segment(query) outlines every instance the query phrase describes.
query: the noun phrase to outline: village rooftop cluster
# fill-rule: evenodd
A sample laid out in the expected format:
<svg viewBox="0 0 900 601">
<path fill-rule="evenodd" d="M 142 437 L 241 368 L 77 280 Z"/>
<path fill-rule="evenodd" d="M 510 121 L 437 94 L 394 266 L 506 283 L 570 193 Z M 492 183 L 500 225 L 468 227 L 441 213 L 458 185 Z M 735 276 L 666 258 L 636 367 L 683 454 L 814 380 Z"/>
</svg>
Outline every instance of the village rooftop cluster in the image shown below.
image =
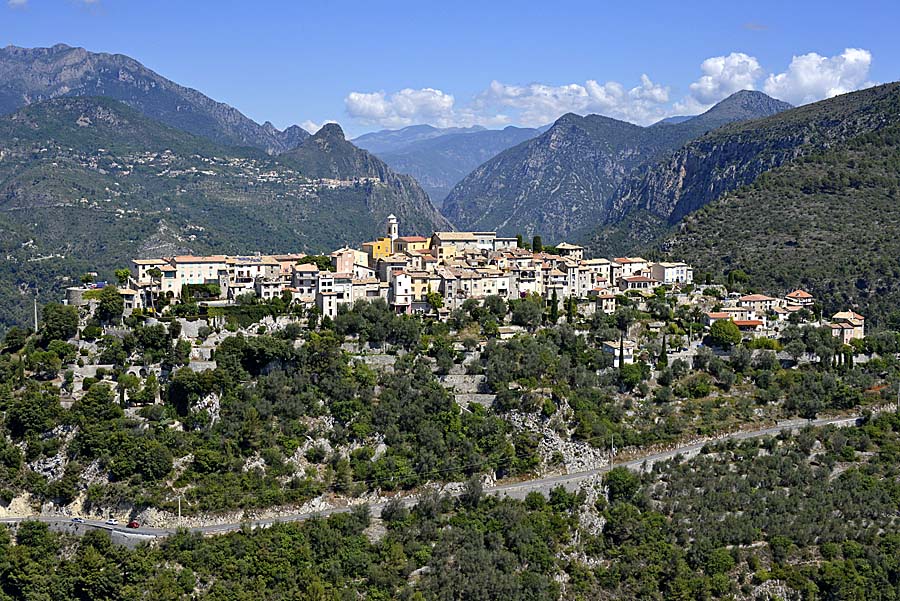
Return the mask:
<svg viewBox="0 0 900 601">
<path fill-rule="evenodd" d="M 558 304 L 569 298 L 596 301 L 602 312 L 613 313 L 616 307 L 615 296 L 632 290 L 649 294 L 659 285 L 686 285 L 694 281 L 691 266 L 675 262 L 652 263 L 642 258 L 585 259 L 583 247 L 566 243 L 555 246 L 555 253 L 537 252 L 519 247 L 517 239 L 500 237 L 494 232 L 435 232 L 430 236 L 399 236 L 399 220 L 392 214 L 387 219 L 386 235 L 355 248 L 343 247 L 329 254 L 332 270 L 323 270 L 314 263 L 302 262 L 304 254 L 179 256 L 133 260 L 130 283 L 121 289 L 128 309 L 151 307 L 154 298 L 179 299 L 187 287 L 214 283 L 219 287 L 221 298 L 232 301 L 250 292 L 264 301 L 288 293 L 293 302 L 317 307 L 323 316 L 335 317 L 340 306 L 361 300 L 384 299 L 397 313 L 427 313 L 435 310 L 428 296 L 437 292 L 442 299 L 440 313 L 448 313 L 470 299 L 483 299 L 494 294 L 508 301 L 536 294 L 548 302 L 556 297 Z"/>
<path fill-rule="evenodd" d="M 333 319 L 341 306 L 364 300 L 384 299 L 397 313 L 436 313 L 443 318 L 468 300 L 497 296 L 507 301 L 535 295 L 548 303 L 576 299 L 581 313 L 615 313 L 618 296 L 650 297 L 660 285 L 676 291 L 693 284 L 693 268 L 682 262 L 652 262 L 640 257 L 584 258 L 584 247 L 563 242 L 547 252 L 521 248 L 517 238 L 499 237 L 496 232 L 435 231 L 431 236 L 399 236 L 399 220 L 392 214 L 387 218 L 386 235 L 355 248 L 343 247 L 329 254 L 331 269 L 321 269 L 315 262 L 304 262 L 305 254 L 178 256 L 134 260 L 128 284 L 120 287 L 127 310 L 152 307 L 155 299 L 179 300 L 184 291 L 196 286 L 216 285 L 219 299 L 208 302 L 231 303 L 248 293 L 264 300 L 283 297 Z M 706 313 L 707 326 L 724 319 L 732 320 L 746 336 L 774 336 L 773 325 L 804 309 L 812 311 L 816 300 L 805 290 L 796 290 L 779 299 L 758 293 L 728 298 Z M 864 317 L 853 311 L 835 313 L 828 325 L 845 343 L 864 337 Z M 71 288 L 67 299 L 71 304 L 81 304 L 79 288 Z"/>
</svg>

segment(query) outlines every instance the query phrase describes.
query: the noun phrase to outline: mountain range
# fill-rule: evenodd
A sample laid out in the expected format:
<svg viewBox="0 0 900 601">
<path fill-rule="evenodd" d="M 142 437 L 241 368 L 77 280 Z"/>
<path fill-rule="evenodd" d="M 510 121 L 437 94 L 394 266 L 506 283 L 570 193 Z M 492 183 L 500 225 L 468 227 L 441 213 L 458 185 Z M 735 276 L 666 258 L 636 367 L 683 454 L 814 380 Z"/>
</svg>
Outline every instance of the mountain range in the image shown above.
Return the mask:
<svg viewBox="0 0 900 601">
<path fill-rule="evenodd" d="M 597 115 L 565 115 L 546 128 L 440 128 L 421 126 L 371 133 L 348 142 L 338 124 L 327 124 L 312 136 L 297 126 L 280 131 L 268 124 L 259 125 L 232 108 L 157 75 L 131 58 L 58 45 L 48 49 L 0 49 L 0 250 L 7 260 L 0 270 L 0 326 L 25 321 L 32 291 L 38 289 L 45 299 L 58 298 L 59 289 L 84 270 L 99 269 L 105 277 L 135 256 L 182 252 L 323 251 L 380 235 L 386 215 L 396 213 L 406 234 L 454 228 L 543 235 L 545 242 L 582 241 L 590 254 L 604 256 L 646 251 L 652 257 L 684 258 L 717 277 L 741 268 L 761 290 L 807 285 L 830 304 L 850 303 L 884 313 L 900 296 L 892 284 L 900 250 L 893 247 L 897 191 L 896 123 L 900 117 L 900 84 L 883 85 L 796 108 L 755 91 L 737 92 L 696 117 L 674 117 L 643 127 Z M 441 215 L 429 199 L 437 202 L 452 185 Z"/>
<path fill-rule="evenodd" d="M 788 104 L 771 98 L 759 92 L 741 91 L 725 99 L 701 115 L 678 122 L 661 122 L 647 128 L 598 115 L 564 115 L 542 134 L 505 151 L 477 168 L 454 187 L 443 204 L 443 213 L 461 229 L 496 230 L 504 234 L 542 234 L 548 242 L 581 237 L 606 220 L 610 213 L 611 200 L 621 185 L 634 174 L 658 162 L 691 140 L 729 123 L 768 116 L 790 108 Z"/>
<path fill-rule="evenodd" d="M 753 183 L 762 174 L 810 154 L 821 151 L 860 135 L 875 131 L 897 119 L 900 109 L 900 84 L 887 84 L 839 96 L 779 113 L 765 119 L 730 124 L 689 142 L 658 163 L 624 181 L 605 209 L 605 223 L 588 237 L 587 244 L 592 252 L 625 251 L 650 246 L 688 215 L 730 192 Z M 766 219 L 765 213 L 760 213 L 759 218 Z"/>
<path fill-rule="evenodd" d="M 281 131 L 268 122 L 260 125 L 230 106 L 213 100 L 196 90 L 179 85 L 161 76 L 130 57 L 119 54 L 95 53 L 61 44 L 48 48 L 24 48 L 9 46 L 0 50 L 0 115 L 11 113 L 29 104 L 62 96 L 102 96 L 121 101 L 147 116 L 172 127 L 228 145 L 251 146 L 273 154 L 293 148 L 310 134 L 296 125 Z"/>
<path fill-rule="evenodd" d="M 347 142 L 338 126 L 330 125 L 301 142 L 297 148 L 276 157 L 254 148 L 224 146 L 211 140 L 168 127 L 113 99 L 88 97 L 62 97 L 32 104 L 0 119 L 0 250 L 7 259 L 0 274 L 0 323 L 23 322 L 32 289 L 37 288 L 49 298 L 58 298 L 60 290 L 72 277 L 89 270 L 98 270 L 104 278 L 136 257 L 191 252 L 235 253 L 290 251 L 323 252 L 347 243 L 358 244 L 382 233 L 387 214 L 400 216 L 402 232 L 413 233 L 450 228 L 412 177 L 396 174 L 377 158 Z"/>
<path fill-rule="evenodd" d="M 505 150 L 539 135 L 545 128 L 524 128 L 509 126 L 501 130 L 490 130 L 480 127 L 439 129 L 426 125 L 418 125 L 396 130 L 386 130 L 363 135 L 353 140 L 355 144 L 376 154 L 398 172 L 411 175 L 423 186 L 436 206 L 440 207 L 450 190 L 476 167 Z"/>
<path fill-rule="evenodd" d="M 813 293 L 827 313 L 851 308 L 867 316 L 869 325 L 881 325 L 889 318 L 893 328 L 900 322 L 900 239 L 897 234 L 900 223 L 900 84 L 894 83 L 849 94 L 795 109 L 753 124 L 726 128 L 689 144 L 665 164 L 645 175 L 643 212 L 651 212 L 666 225 L 654 241 L 642 241 L 649 253 L 693 262 L 696 270 L 719 280 L 738 269 L 746 274 L 749 288 L 770 293 L 785 292 L 801 287 Z M 661 174 L 675 169 L 684 176 L 663 187 Z M 691 210 L 718 191 L 720 195 L 698 210 Z"/>
</svg>

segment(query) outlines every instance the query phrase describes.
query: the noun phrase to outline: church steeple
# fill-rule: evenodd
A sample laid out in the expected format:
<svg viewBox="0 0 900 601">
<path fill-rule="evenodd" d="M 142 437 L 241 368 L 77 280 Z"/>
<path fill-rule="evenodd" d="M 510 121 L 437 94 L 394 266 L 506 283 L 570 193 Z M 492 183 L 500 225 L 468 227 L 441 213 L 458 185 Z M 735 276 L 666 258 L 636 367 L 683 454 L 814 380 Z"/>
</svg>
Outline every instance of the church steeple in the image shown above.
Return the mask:
<svg viewBox="0 0 900 601">
<path fill-rule="evenodd" d="M 395 215 L 390 214 L 387 219 L 387 236 L 392 240 L 392 246 L 399 236 L 399 222 Z"/>
</svg>

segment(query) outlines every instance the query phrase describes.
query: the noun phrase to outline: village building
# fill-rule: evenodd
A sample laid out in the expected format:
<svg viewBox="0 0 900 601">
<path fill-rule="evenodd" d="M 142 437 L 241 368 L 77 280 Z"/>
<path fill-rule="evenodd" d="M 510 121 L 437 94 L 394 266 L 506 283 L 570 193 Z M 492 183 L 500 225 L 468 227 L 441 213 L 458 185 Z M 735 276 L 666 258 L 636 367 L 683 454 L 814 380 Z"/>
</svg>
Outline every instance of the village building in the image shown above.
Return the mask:
<svg viewBox="0 0 900 601">
<path fill-rule="evenodd" d="M 864 338 L 864 334 L 865 318 L 860 314 L 847 310 L 849 311 L 838 312 L 832 316 L 830 326 L 833 336 L 841 338 L 844 344 L 849 344 L 852 340 Z"/>
<path fill-rule="evenodd" d="M 572 259 L 576 261 L 580 261 L 583 259 L 584 251 L 584 247 L 564 242 L 556 245 L 556 249 L 561 256 Z"/>
<path fill-rule="evenodd" d="M 683 263 L 652 264 L 640 257 L 584 259 L 584 247 L 564 242 L 555 247 L 558 254 L 520 249 L 515 238 L 498 237 L 496 232 L 435 232 L 429 237 L 415 235 L 399 236 L 399 222 L 393 214 L 387 218 L 386 235 L 365 243 L 358 249 L 345 246 L 329 253 L 330 270 L 323 271 L 316 262 L 303 262 L 305 254 L 182 256 L 134 260 L 129 289 L 136 293 L 125 302 L 136 308 L 162 294 L 177 301 L 184 285 L 219 284 L 222 302 L 234 301 L 239 295 L 251 293 L 266 301 L 286 293 L 295 302 L 318 307 L 322 314 L 334 318 L 341 306 L 361 300 L 385 299 L 396 312 L 434 312 L 428 301 L 429 292 L 442 295 L 444 307 L 436 314 L 445 316 L 469 299 L 482 300 L 491 295 L 507 300 L 536 295 L 549 302 L 555 296 L 561 308 L 567 298 L 591 300 L 581 306 L 584 312 L 600 311 L 609 314 L 616 310 L 616 295 L 633 290 L 648 294 L 663 281 L 651 276 L 654 266 L 663 279 L 674 282 L 690 281 L 691 268 Z M 149 274 L 156 268 L 161 271 L 155 279 Z"/>
<path fill-rule="evenodd" d="M 777 299 L 761 294 L 752 294 L 739 297 L 738 302 L 738 306 L 754 310 L 758 314 L 764 314 L 774 308 L 778 303 Z"/>
<path fill-rule="evenodd" d="M 666 285 L 681 284 L 689 284 L 693 283 L 693 269 L 685 263 L 681 262 L 661 262 L 659 263 L 652 263 L 649 268 L 651 277 Z"/>
<path fill-rule="evenodd" d="M 621 341 L 622 358 L 625 365 L 629 365 L 635 363 L 635 353 L 637 345 L 634 341 L 626 340 Z M 619 360 L 620 356 L 620 341 L 604 341 L 602 344 L 602 351 L 613 356 L 613 367 L 620 368 Z"/>
<path fill-rule="evenodd" d="M 645 275 L 636 275 L 634 276 L 623 276 L 618 281 L 618 286 L 621 291 L 625 292 L 633 290 L 643 292 L 650 292 L 655 288 L 660 285 L 659 281 Z"/>
<path fill-rule="evenodd" d="M 785 300 L 786 306 L 804 308 L 811 310 L 815 302 L 814 297 L 809 293 L 801 289 L 799 289 L 785 295 Z"/>
</svg>

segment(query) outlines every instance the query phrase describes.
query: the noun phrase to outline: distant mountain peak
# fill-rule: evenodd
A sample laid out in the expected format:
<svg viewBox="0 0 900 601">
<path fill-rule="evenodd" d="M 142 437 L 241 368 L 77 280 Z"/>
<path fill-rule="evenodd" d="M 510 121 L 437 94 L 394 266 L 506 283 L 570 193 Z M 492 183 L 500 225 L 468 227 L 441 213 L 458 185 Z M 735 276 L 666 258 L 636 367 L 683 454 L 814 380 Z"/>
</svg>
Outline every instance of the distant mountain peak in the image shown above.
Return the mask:
<svg viewBox="0 0 900 601">
<path fill-rule="evenodd" d="M 771 115 L 794 107 L 791 104 L 775 99 L 760 91 L 746 90 L 741 90 L 730 95 L 719 102 L 698 117 L 722 115 L 731 120 L 736 120 L 750 118 L 757 118 Z"/>
<path fill-rule="evenodd" d="M 182 86 L 149 69 L 134 59 L 120 54 L 97 53 L 64 44 L 57 44 L 51 47 L 25 48 L 10 46 L 0 49 L 0 115 L 12 113 L 29 104 L 63 96 L 104 96 L 123 102 L 146 116 L 170 126 L 229 146 L 252 146 L 274 154 L 293 148 L 306 134 L 295 130 L 286 135 L 269 123 L 260 125 L 230 106 L 216 101 L 193 89 Z"/>
<path fill-rule="evenodd" d="M 336 123 L 326 123 L 315 133 L 314 138 L 323 139 L 329 139 L 333 140 L 346 141 L 344 132 L 340 125 Z"/>
</svg>

